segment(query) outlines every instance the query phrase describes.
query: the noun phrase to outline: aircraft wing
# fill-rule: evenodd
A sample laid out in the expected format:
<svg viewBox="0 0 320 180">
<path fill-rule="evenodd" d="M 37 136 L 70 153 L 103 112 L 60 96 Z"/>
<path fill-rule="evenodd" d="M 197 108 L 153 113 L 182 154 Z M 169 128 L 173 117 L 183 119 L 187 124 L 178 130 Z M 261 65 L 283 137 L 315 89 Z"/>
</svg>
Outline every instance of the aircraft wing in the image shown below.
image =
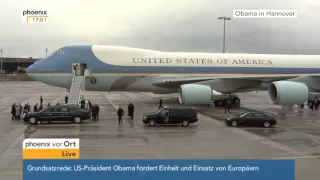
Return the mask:
<svg viewBox="0 0 320 180">
<path fill-rule="evenodd" d="M 211 85 L 215 82 L 219 81 L 219 84 L 237 84 L 237 89 L 243 88 L 248 89 L 254 88 L 254 86 L 258 86 L 262 83 L 269 83 L 274 81 L 285 80 L 305 76 L 311 76 L 315 77 L 315 76 L 319 77 L 320 74 L 289 74 L 291 75 L 285 74 L 270 75 L 256 74 L 249 75 L 241 74 L 231 74 L 227 75 L 217 75 L 209 76 L 195 75 L 191 77 L 190 75 L 186 76 L 178 75 L 180 76 L 170 75 L 163 75 L 158 77 L 154 79 L 152 84 L 159 87 L 168 88 L 179 88 L 180 85 L 193 83 Z"/>
</svg>

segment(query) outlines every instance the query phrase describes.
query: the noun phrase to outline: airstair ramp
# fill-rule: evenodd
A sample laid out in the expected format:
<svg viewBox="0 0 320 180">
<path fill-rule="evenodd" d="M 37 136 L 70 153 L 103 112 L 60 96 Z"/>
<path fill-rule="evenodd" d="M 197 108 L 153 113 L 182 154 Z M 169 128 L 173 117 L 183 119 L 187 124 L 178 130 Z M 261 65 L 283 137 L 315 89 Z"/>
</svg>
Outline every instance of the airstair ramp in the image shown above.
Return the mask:
<svg viewBox="0 0 320 180">
<path fill-rule="evenodd" d="M 74 75 L 73 78 L 72 83 L 70 89 L 68 101 L 68 104 L 71 104 L 78 105 L 80 101 L 81 97 L 85 96 L 84 95 L 85 80 L 84 76 L 78 76 Z"/>
</svg>

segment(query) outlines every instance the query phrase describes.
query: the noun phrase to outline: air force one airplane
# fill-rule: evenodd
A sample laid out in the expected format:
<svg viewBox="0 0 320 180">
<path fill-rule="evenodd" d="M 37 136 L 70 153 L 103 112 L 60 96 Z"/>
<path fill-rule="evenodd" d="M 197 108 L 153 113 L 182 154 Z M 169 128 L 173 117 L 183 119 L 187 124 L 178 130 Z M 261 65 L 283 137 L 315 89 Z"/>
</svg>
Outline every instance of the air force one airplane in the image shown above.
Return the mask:
<svg viewBox="0 0 320 180">
<path fill-rule="evenodd" d="M 144 49 L 114 46 L 99 45 L 67 46 L 60 49 L 50 56 L 46 58 L 39 60 L 26 69 L 27 74 L 36 80 L 47 84 L 64 88 L 70 88 L 73 77 L 73 65 L 77 64 L 84 69 L 90 70 L 90 77 L 96 79 L 95 83 L 86 83 L 85 86 L 86 91 L 108 91 L 151 92 L 159 94 L 179 93 L 179 100 L 181 104 L 210 104 L 213 100 L 216 106 L 224 105 L 225 101 L 231 96 L 234 104 L 239 104 L 241 99 L 234 93 L 262 90 L 268 91 L 270 101 L 275 104 L 284 105 L 288 105 L 304 103 L 313 94 L 317 94 L 320 89 L 320 55 L 279 55 L 257 54 L 203 53 L 179 52 L 163 52 Z"/>
</svg>

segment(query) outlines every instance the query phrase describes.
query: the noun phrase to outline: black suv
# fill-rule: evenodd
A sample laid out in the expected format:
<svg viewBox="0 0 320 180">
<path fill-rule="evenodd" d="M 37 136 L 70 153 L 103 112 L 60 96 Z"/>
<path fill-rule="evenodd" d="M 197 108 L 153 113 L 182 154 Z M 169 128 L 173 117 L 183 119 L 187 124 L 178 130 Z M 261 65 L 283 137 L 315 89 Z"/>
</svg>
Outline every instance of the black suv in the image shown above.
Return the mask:
<svg viewBox="0 0 320 180">
<path fill-rule="evenodd" d="M 46 121 L 50 123 L 52 121 L 68 121 L 73 122 L 79 124 L 83 121 L 82 120 L 90 119 L 90 112 L 86 110 L 83 110 L 78 107 L 74 105 L 56 105 L 54 106 L 49 106 L 39 112 L 32 112 L 24 114 L 23 120 L 24 122 L 28 122 L 32 124 L 36 124 L 39 122 Z"/>
<path fill-rule="evenodd" d="M 189 107 L 165 107 L 165 108 L 153 113 L 147 113 L 143 115 L 143 123 L 145 124 L 149 124 L 149 126 L 153 127 L 157 124 L 181 124 L 181 126 L 185 127 L 189 126 L 190 123 L 194 123 L 198 121 L 197 114 L 197 112 L 193 109 Z"/>
</svg>

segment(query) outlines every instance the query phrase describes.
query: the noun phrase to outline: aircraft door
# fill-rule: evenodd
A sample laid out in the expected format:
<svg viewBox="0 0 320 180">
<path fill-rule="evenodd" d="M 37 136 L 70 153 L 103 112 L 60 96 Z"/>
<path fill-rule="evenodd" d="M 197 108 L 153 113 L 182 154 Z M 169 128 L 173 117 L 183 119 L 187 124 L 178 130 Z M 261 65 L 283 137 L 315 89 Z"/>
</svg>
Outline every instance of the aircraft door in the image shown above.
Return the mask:
<svg viewBox="0 0 320 180">
<path fill-rule="evenodd" d="M 75 73 L 76 76 L 84 76 L 85 71 L 87 67 L 87 64 L 81 63 L 73 63 L 72 66 L 72 72 Z"/>
<path fill-rule="evenodd" d="M 81 75 L 80 74 L 80 63 L 73 63 L 72 66 L 72 70 L 73 74 L 75 74 L 77 76 Z"/>
</svg>

